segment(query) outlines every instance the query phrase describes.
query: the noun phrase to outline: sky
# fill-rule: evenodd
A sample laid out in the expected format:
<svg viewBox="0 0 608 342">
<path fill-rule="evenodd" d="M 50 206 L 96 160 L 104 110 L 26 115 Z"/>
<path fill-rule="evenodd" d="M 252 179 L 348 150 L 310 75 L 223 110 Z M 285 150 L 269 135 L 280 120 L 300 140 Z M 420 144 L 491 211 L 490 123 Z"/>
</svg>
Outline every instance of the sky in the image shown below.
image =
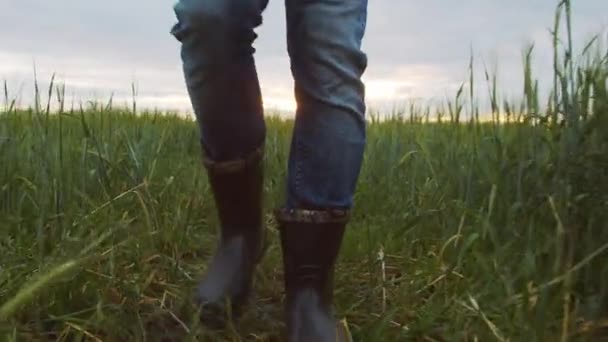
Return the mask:
<svg viewBox="0 0 608 342">
<path fill-rule="evenodd" d="M 189 112 L 191 108 L 185 89 L 179 54 L 179 43 L 168 33 L 176 20 L 173 10 L 174 0 L 112 0 L 96 1 L 74 0 L 0 0 L 0 81 L 7 81 L 10 98 L 17 98 L 23 106 L 31 102 L 33 93 L 34 65 L 40 85 L 43 89 L 54 72 L 59 83 L 65 83 L 67 96 L 76 102 L 89 100 L 106 101 L 113 95 L 114 103 L 131 101 L 131 85 L 136 84 L 138 106 Z M 403 105 L 415 101 L 431 101 L 453 95 L 462 82 L 467 80 L 469 60 L 472 52 L 475 61 L 478 81 L 483 81 L 483 65 L 496 70 L 501 90 L 505 96 L 518 97 L 522 88 L 522 53 L 527 44 L 534 43 L 535 72 L 543 87 L 550 85 L 552 56 L 550 34 L 557 0 L 369 0 L 368 24 L 362 48 L 368 56 L 369 64 L 364 76 L 367 92 L 367 102 L 371 108 L 386 108 Z M 284 0 L 272 0 L 264 14 L 264 24 L 257 30 L 259 37 L 255 43 L 257 64 L 265 103 L 268 108 L 291 112 L 295 107 L 292 81 L 286 49 Z M 608 26 L 608 0 L 573 0 L 573 35 L 579 49 L 595 34 L 606 33 Z"/>
</svg>

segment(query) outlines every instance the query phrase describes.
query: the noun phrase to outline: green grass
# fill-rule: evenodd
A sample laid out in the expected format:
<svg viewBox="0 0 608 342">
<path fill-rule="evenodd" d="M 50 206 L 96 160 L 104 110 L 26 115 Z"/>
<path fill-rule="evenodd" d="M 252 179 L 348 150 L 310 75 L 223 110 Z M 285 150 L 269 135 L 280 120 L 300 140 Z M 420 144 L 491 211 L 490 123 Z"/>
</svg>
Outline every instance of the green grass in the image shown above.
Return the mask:
<svg viewBox="0 0 608 342">
<path fill-rule="evenodd" d="M 347 233 L 337 269 L 336 290 L 338 316 L 347 320 L 355 341 L 534 341 L 599 340 L 608 336 L 608 238 L 608 61 L 597 41 L 581 52 L 579 61 L 573 61 L 571 44 L 556 40 L 555 91 L 545 105 L 539 103 L 538 89 L 531 68 L 532 49 L 525 56 L 523 102 L 502 102 L 491 74 L 487 79 L 493 119 L 487 123 L 478 120 L 473 89 L 471 80 L 437 114 L 443 114 L 442 122 L 428 122 L 424 110 L 412 110 L 405 116 L 370 122 L 365 162 L 356 196 L 355 215 Z M 0 118 L 0 340 L 12 341 L 85 339 L 94 341 L 177 340 L 277 340 L 282 330 L 282 274 L 278 237 L 270 210 L 281 203 L 292 122 L 268 117 L 265 200 L 272 245 L 257 274 L 255 300 L 240 324 L 221 332 L 208 331 L 198 323 L 190 294 L 214 249 L 217 221 L 209 188 L 201 163 L 197 128 L 193 121 L 173 115 L 134 112 L 96 104 L 52 113 L 41 99 L 31 110 L 17 110 L 7 96 Z M 52 87 L 44 97 L 62 104 L 62 87 Z M 569 2 L 560 4 L 556 23 L 563 12 L 568 23 Z"/>
</svg>

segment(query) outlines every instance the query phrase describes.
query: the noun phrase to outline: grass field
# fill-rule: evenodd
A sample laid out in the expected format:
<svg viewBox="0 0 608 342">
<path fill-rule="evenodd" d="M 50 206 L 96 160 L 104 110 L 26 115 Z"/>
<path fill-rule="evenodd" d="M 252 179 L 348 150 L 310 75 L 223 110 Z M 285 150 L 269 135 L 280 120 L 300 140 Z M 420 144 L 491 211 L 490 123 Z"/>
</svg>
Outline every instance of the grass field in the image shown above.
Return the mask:
<svg viewBox="0 0 608 342">
<path fill-rule="evenodd" d="M 608 59 L 597 40 L 574 59 L 570 42 L 556 42 L 555 89 L 545 104 L 539 97 L 529 59 L 524 66 L 525 81 L 521 103 L 503 102 L 491 74 L 484 85 L 468 83 L 435 114 L 443 114 L 442 121 L 428 121 L 424 110 L 407 111 L 404 116 L 370 121 L 365 162 L 356 196 L 355 216 L 347 233 L 337 269 L 336 290 L 338 315 L 346 320 L 355 341 L 599 341 L 608 337 Z M 195 122 L 175 115 L 137 113 L 100 104 L 90 104 L 49 113 L 47 99 L 62 106 L 62 87 L 51 87 L 30 110 L 17 110 L 7 95 L 0 117 L 0 341 L 81 340 L 98 341 L 177 340 L 278 340 L 282 327 L 282 274 L 278 237 L 270 211 L 282 198 L 292 121 L 268 117 L 265 197 L 272 245 L 256 276 L 256 297 L 242 321 L 224 332 L 207 331 L 198 321 L 190 296 L 214 248 L 217 222 L 209 188 L 201 163 Z M 472 87 L 487 87 L 492 106 L 492 121 L 477 120 Z M 557 10 L 568 23 L 568 1 Z"/>
</svg>

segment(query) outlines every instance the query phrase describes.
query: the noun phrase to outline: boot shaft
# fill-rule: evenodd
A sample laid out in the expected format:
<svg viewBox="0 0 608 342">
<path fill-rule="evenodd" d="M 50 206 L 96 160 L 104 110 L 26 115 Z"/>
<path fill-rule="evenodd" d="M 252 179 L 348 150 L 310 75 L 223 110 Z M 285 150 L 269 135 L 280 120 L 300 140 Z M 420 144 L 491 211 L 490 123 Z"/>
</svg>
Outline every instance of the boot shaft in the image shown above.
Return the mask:
<svg viewBox="0 0 608 342">
<path fill-rule="evenodd" d="M 264 176 L 263 171 L 263 148 L 260 148 L 245 158 L 227 163 L 214 163 L 206 159 L 204 160 L 207 171 L 208 178 L 215 202 L 220 223 L 222 237 L 227 239 L 235 235 L 256 231 L 261 228 L 263 205 L 262 201 Z"/>
<path fill-rule="evenodd" d="M 288 302 L 301 290 L 312 290 L 317 293 L 323 306 L 331 306 L 333 299 L 334 271 L 336 262 L 341 246 L 349 212 L 339 211 L 278 210 L 276 214 L 279 224 L 281 244 L 283 255 L 285 288 Z"/>
</svg>

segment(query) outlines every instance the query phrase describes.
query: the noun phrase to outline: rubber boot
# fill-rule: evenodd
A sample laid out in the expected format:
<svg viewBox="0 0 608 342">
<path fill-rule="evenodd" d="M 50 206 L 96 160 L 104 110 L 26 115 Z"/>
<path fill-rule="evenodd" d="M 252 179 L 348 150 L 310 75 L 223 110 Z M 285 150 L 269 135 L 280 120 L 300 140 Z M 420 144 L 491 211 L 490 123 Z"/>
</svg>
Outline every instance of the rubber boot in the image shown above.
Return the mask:
<svg viewBox="0 0 608 342">
<path fill-rule="evenodd" d="M 279 224 L 284 265 L 284 279 L 286 295 L 285 310 L 288 342 L 326 342 L 347 341 L 346 337 L 341 333 L 333 312 L 333 289 L 334 267 L 341 245 L 349 212 L 340 210 L 332 211 L 287 210 L 282 209 L 276 213 Z"/>
<path fill-rule="evenodd" d="M 215 201 L 220 224 L 220 234 L 217 249 L 197 290 L 197 300 L 201 308 L 201 319 L 210 326 L 221 328 L 227 319 L 235 319 L 239 317 L 250 296 L 255 268 L 263 254 L 263 228 L 262 205 L 263 177 L 263 149 L 259 149 L 246 159 L 217 164 L 205 160 L 208 177 Z"/>
</svg>

